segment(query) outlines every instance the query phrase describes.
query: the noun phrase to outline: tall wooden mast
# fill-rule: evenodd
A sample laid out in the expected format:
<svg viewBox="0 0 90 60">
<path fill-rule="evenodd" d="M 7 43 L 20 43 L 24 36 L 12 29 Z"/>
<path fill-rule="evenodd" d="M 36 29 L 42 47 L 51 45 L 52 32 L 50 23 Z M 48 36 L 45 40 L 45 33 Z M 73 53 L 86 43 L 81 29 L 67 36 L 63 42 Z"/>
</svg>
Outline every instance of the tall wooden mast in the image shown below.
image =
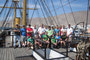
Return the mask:
<svg viewBox="0 0 90 60">
<path fill-rule="evenodd" d="M 23 8 L 21 7 L 17 7 L 17 2 L 18 4 L 19 0 L 13 0 L 11 1 L 15 3 L 15 7 L 9 7 L 5 6 L 4 8 L 11 8 L 15 9 L 14 14 L 14 18 L 13 27 L 15 27 L 15 21 L 17 13 L 16 15 L 17 8 L 18 9 L 23 9 L 23 21 L 22 25 L 26 25 L 27 24 L 26 21 L 26 12 L 27 8 L 29 10 L 37 10 L 37 8 L 28 8 L 26 7 L 27 1 L 28 0 L 23 0 Z M 0 6 L 0 8 L 3 8 L 3 6 Z"/>
<path fill-rule="evenodd" d="M 23 25 L 26 25 L 26 6 L 27 0 L 23 0 Z"/>
</svg>

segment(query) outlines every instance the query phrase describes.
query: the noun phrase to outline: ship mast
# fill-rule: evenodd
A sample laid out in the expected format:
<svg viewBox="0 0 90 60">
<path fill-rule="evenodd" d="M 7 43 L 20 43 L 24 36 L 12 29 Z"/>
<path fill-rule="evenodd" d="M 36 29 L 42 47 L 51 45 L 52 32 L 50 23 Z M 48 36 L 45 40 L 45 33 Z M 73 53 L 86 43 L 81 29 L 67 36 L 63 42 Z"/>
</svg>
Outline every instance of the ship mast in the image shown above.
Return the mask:
<svg viewBox="0 0 90 60">
<path fill-rule="evenodd" d="M 23 25 L 26 25 L 26 6 L 27 0 L 23 0 Z"/>
<path fill-rule="evenodd" d="M 29 10 L 37 10 L 37 8 L 28 8 L 26 7 L 27 1 L 28 0 L 23 0 L 23 8 L 21 7 L 17 7 L 17 2 L 18 4 L 19 0 L 13 0 L 11 1 L 15 3 L 15 7 L 9 7 L 5 6 L 4 8 L 11 8 L 15 9 L 14 13 L 14 17 L 13 26 L 14 28 L 16 23 L 15 22 L 15 21 L 17 17 L 16 16 L 17 14 L 16 13 L 17 9 L 23 9 L 23 20 L 21 21 L 23 21 L 22 24 L 23 25 L 27 25 L 26 20 L 26 12 L 27 8 Z M 3 6 L 0 6 L 0 8 L 3 8 Z"/>
</svg>

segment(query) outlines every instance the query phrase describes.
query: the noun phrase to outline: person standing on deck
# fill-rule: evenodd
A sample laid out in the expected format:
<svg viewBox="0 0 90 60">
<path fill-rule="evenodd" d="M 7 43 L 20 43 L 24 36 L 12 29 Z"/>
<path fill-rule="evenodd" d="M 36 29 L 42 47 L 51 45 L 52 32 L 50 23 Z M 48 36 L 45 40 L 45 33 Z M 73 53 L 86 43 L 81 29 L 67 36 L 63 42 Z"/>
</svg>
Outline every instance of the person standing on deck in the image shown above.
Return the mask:
<svg viewBox="0 0 90 60">
<path fill-rule="evenodd" d="M 38 28 L 37 30 L 36 25 L 34 25 L 33 30 L 33 35 L 35 38 L 38 33 Z"/>
<path fill-rule="evenodd" d="M 20 40 L 20 28 L 18 24 L 16 24 L 16 28 L 13 30 L 15 35 L 14 38 L 14 46 L 16 49 L 16 42 L 18 39 L 19 47 L 21 47 Z"/>
<path fill-rule="evenodd" d="M 27 34 L 27 38 L 28 38 L 32 37 L 33 29 L 32 29 L 30 24 L 29 23 L 27 30 L 26 29 Z"/>
<path fill-rule="evenodd" d="M 52 31 L 50 26 L 48 26 L 47 34 L 50 38 L 53 34 L 53 29 Z"/>
<path fill-rule="evenodd" d="M 21 32 L 21 45 L 25 47 L 26 43 L 26 29 L 24 24 L 20 30 Z"/>
<path fill-rule="evenodd" d="M 69 40 L 70 43 L 71 41 L 71 40 L 73 29 L 72 29 L 70 24 L 69 23 L 67 30 L 67 36 Z"/>
<path fill-rule="evenodd" d="M 58 24 L 54 30 L 55 35 L 60 32 L 59 27 L 58 29 Z"/>
<path fill-rule="evenodd" d="M 45 30 L 43 25 L 42 23 L 40 28 L 39 26 L 38 32 L 40 37 L 42 37 L 42 36 L 45 32 Z"/>
<path fill-rule="evenodd" d="M 66 34 L 66 30 L 64 24 L 63 27 L 61 29 L 61 37 L 65 32 Z"/>
</svg>

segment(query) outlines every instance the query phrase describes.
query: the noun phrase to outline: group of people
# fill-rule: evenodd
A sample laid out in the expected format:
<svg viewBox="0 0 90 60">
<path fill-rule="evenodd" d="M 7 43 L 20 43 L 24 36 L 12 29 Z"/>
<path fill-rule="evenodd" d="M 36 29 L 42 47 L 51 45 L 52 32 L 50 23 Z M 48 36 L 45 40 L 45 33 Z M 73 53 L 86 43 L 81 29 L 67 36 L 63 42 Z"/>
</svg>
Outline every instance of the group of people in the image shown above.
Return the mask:
<svg viewBox="0 0 90 60">
<path fill-rule="evenodd" d="M 23 25 L 20 29 L 20 27 L 17 23 L 16 25 L 16 28 L 12 31 L 14 31 L 14 46 L 15 48 L 17 44 L 16 44 L 18 40 L 18 47 L 25 46 L 23 47 L 27 46 L 33 49 L 33 44 L 36 44 L 34 45 L 39 47 L 37 48 L 42 48 L 44 44 L 43 43 L 43 42 L 46 43 L 48 49 L 51 43 L 53 46 L 53 47 L 58 48 L 62 47 L 64 44 L 64 46 L 67 44 L 65 44 L 68 38 L 69 43 L 71 41 L 72 33 L 73 33 L 73 29 L 72 29 L 70 24 L 69 24 L 67 29 L 63 24 L 63 26 L 59 25 L 61 26 L 56 25 L 58 26 L 44 26 L 42 23 L 41 25 L 38 29 L 35 24 L 33 28 L 31 25 L 28 25 L 27 27 Z"/>
</svg>

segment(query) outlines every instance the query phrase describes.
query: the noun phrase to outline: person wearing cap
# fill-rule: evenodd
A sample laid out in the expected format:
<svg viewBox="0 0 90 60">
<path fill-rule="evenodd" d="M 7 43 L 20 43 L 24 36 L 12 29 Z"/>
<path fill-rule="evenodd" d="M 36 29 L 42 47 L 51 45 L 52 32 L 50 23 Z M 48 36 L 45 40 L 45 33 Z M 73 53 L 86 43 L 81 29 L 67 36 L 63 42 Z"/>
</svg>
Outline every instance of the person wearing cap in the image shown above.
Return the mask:
<svg viewBox="0 0 90 60">
<path fill-rule="evenodd" d="M 27 33 L 27 38 L 32 37 L 33 29 L 32 29 L 30 24 L 29 24 L 26 31 Z"/>
<path fill-rule="evenodd" d="M 26 43 L 26 28 L 24 24 L 20 30 L 21 34 L 21 45 L 25 47 Z"/>
<path fill-rule="evenodd" d="M 19 47 L 21 47 L 20 40 L 20 28 L 18 24 L 16 24 L 16 28 L 12 31 L 14 31 L 14 47 L 16 47 L 16 42 L 18 39 Z"/>
</svg>

